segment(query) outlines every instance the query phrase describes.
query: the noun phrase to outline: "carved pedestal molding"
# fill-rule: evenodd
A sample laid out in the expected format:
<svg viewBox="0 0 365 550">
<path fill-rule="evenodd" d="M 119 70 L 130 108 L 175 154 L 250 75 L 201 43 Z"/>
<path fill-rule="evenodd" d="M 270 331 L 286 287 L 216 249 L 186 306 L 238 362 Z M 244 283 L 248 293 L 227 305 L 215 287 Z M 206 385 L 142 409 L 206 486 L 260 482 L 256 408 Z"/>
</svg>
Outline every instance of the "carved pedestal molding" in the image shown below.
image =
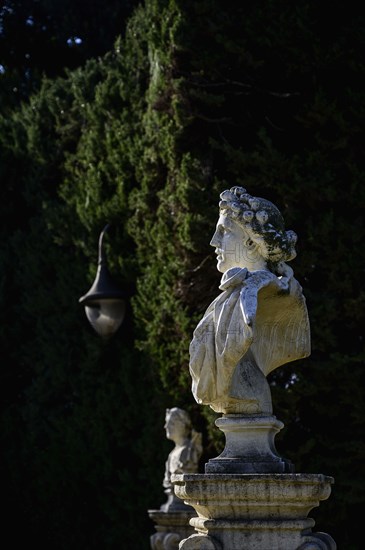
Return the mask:
<svg viewBox="0 0 365 550">
<path fill-rule="evenodd" d="M 194 527 L 189 524 L 189 520 L 195 515 L 194 511 L 191 507 L 185 506 L 185 510 L 165 512 L 161 510 L 149 510 L 148 513 L 150 518 L 154 521 L 156 532 L 150 538 L 150 542 L 151 550 L 178 550 L 180 541 L 194 533 Z"/>
<path fill-rule="evenodd" d="M 198 516 L 191 518 L 190 523 L 195 529 L 195 533 L 180 542 L 179 550 L 336 550 L 336 544 L 330 536 L 324 533 L 313 533 L 314 520 L 307 517 L 308 513 L 329 497 L 333 478 L 319 474 L 188 474 L 175 475 L 173 479 L 176 495 L 196 510 Z"/>
<path fill-rule="evenodd" d="M 284 473 L 293 471 L 293 465 L 288 461 L 278 456 L 275 446 L 274 439 L 277 434 L 285 425 L 274 416 L 266 415 L 259 415 L 246 416 L 233 414 L 223 415 L 215 421 L 216 425 L 225 433 L 226 443 L 224 450 L 218 457 L 209 460 L 205 467 L 205 473 Z"/>
</svg>

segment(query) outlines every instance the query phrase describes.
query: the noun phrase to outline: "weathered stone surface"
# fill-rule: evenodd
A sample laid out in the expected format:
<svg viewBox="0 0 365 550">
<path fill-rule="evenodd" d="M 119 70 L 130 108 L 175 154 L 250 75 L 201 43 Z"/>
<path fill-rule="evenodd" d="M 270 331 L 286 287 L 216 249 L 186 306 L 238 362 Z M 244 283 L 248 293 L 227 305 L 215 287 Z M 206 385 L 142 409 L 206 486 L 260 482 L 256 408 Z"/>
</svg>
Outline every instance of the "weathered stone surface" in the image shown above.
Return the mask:
<svg viewBox="0 0 365 550">
<path fill-rule="evenodd" d="M 149 516 L 155 524 L 156 532 L 150 536 L 150 542 L 151 550 L 177 550 L 179 546 L 180 541 L 194 533 L 194 527 L 189 524 L 189 520 L 196 515 L 194 509 L 180 501 L 184 505 L 184 509 L 180 509 L 179 511 L 171 511 L 165 512 L 161 510 L 149 510 L 148 512 Z"/>
<path fill-rule="evenodd" d="M 274 437 L 284 425 L 272 415 L 273 411 L 270 388 L 266 377 L 271 371 L 284 364 L 308 356 L 310 352 L 310 333 L 307 309 L 301 287 L 294 277 L 292 269 L 285 263 L 295 257 L 296 234 L 285 230 L 284 221 L 278 209 L 270 201 L 249 195 L 244 188 L 234 187 L 220 194 L 219 215 L 216 229 L 210 244 L 216 248 L 218 270 L 223 273 L 220 286 L 221 293 L 208 308 L 195 330 L 190 346 L 190 371 L 192 379 L 192 392 L 197 403 L 209 405 L 214 411 L 224 413 L 215 423 L 225 433 L 226 445 L 220 456 L 210 460 L 205 467 L 206 473 L 282 473 L 294 471 L 294 467 L 289 460 L 280 457 L 275 448 Z"/>
<path fill-rule="evenodd" d="M 214 423 L 225 433 L 226 444 L 222 453 L 217 457 L 209 460 L 205 467 L 205 473 L 282 473 L 294 471 L 294 467 L 289 461 L 282 458 L 277 454 L 274 441 L 275 435 L 285 426 L 273 416 L 258 415 L 254 416 L 232 415 L 224 415 Z"/>
<path fill-rule="evenodd" d="M 292 231 L 285 231 L 283 219 L 278 209 L 269 201 L 249 195 L 244 188 L 235 187 L 221 193 L 220 212 L 216 230 L 210 243 L 216 249 L 218 270 L 223 273 L 220 288 L 222 292 L 208 308 L 195 330 L 190 347 L 190 371 L 192 379 L 192 392 L 197 403 L 209 405 L 213 410 L 227 414 L 272 414 L 271 393 L 266 377 L 271 371 L 284 364 L 308 356 L 310 352 L 310 333 L 307 309 L 301 287 L 294 277 L 292 269 L 285 263 L 295 257 L 296 234 Z"/>
<path fill-rule="evenodd" d="M 302 290 L 287 262 L 295 257 L 296 234 L 292 231 L 285 231 L 283 219 L 278 209 L 269 201 L 249 195 L 244 188 L 234 187 L 221 193 L 220 216 L 211 243 L 216 249 L 218 270 L 223 273 L 220 288 L 222 292 L 208 308 L 195 330 L 190 347 L 190 370 L 193 396 L 198 403 L 208 405 L 215 411 L 223 414 L 215 423 L 225 433 L 226 443 L 223 452 L 205 465 L 205 474 L 183 474 L 171 476 L 176 496 L 196 510 L 197 516 L 189 520 L 196 532 L 180 542 L 179 550 L 335 550 L 336 544 L 326 533 L 313 533 L 314 520 L 307 517 L 310 511 L 329 496 L 333 479 L 319 474 L 295 474 L 293 464 L 277 455 L 274 439 L 283 424 L 273 416 L 270 388 L 266 376 L 280 365 L 308 356 L 310 352 L 310 333 L 308 315 Z"/>
<path fill-rule="evenodd" d="M 324 533 L 311 533 L 315 523 L 313 519 L 307 517 L 309 512 L 330 496 L 333 478 L 318 474 L 301 474 L 250 474 L 216 475 L 211 474 L 177 475 L 173 477 L 176 495 L 194 508 L 198 514 L 189 521 L 200 538 L 189 537 L 181 542 L 179 548 L 185 550 L 192 548 L 208 548 L 228 550 L 242 550 L 246 548 L 250 550 L 335 550 L 336 546 L 332 538 Z M 194 546 L 199 539 L 201 546 Z"/>
</svg>

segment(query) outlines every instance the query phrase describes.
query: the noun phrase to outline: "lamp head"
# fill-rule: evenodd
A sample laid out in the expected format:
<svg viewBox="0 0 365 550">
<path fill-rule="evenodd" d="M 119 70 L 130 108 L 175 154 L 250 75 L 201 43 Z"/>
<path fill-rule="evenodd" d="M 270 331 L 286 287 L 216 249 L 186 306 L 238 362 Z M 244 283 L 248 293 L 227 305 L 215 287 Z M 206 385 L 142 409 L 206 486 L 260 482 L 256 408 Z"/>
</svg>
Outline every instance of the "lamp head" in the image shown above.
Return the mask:
<svg viewBox="0 0 365 550">
<path fill-rule="evenodd" d="M 91 325 L 98 334 L 104 339 L 110 338 L 118 329 L 124 320 L 126 305 L 126 294 L 113 280 L 108 269 L 103 244 L 104 235 L 110 226 L 107 224 L 101 233 L 99 239 L 99 252 L 97 273 L 94 281 L 91 287 L 87 293 L 79 299 L 79 303 L 84 305 L 86 315 Z"/>
</svg>

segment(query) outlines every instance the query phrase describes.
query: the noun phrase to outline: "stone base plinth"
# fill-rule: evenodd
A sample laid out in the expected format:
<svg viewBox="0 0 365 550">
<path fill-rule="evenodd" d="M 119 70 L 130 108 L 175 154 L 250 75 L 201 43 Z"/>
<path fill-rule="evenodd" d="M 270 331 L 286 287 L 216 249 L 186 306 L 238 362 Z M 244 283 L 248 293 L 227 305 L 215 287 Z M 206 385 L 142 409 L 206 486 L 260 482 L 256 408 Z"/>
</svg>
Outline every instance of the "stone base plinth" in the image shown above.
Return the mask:
<svg viewBox="0 0 365 550">
<path fill-rule="evenodd" d="M 195 533 L 180 542 L 179 550 L 336 550 L 336 544 L 330 536 L 324 533 L 313 533 L 312 528 L 315 524 L 314 520 L 307 517 L 308 513 L 330 495 L 333 478 L 318 474 L 183 474 L 172 476 L 176 495 L 196 510 L 198 516 L 191 519 L 190 523 L 195 529 Z"/>
<path fill-rule="evenodd" d="M 148 510 L 148 514 L 155 524 L 156 533 L 150 536 L 150 540 L 151 550 L 178 550 L 180 541 L 188 537 L 194 533 L 194 527 L 189 524 L 189 520 L 196 515 L 193 508 L 186 506 L 186 511 L 165 512 L 160 509 L 158 510 Z"/>
<path fill-rule="evenodd" d="M 274 416 L 268 415 L 249 415 L 227 414 L 216 420 L 216 424 L 225 435 L 226 443 L 223 452 L 217 457 L 209 460 L 205 467 L 205 473 L 210 474 L 271 473 L 287 473 L 295 471 L 292 463 L 277 454 L 274 440 L 277 433 L 283 428 L 284 424 Z"/>
</svg>

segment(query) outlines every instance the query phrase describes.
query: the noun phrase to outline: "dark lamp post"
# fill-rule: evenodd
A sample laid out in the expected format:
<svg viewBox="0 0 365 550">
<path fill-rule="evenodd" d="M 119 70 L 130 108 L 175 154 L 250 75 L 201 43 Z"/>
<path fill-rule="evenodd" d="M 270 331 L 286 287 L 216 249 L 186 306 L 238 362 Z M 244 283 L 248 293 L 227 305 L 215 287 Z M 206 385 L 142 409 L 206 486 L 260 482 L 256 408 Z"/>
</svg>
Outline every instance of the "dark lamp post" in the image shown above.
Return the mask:
<svg viewBox="0 0 365 550">
<path fill-rule="evenodd" d="M 91 287 L 87 293 L 79 299 L 79 302 L 84 305 L 86 315 L 91 325 L 98 334 L 104 339 L 110 338 L 118 329 L 123 321 L 125 314 L 126 304 L 125 300 L 126 296 L 125 292 L 114 282 L 110 274 L 107 266 L 106 257 L 103 247 L 103 242 L 104 236 L 109 227 L 108 223 L 101 233 L 99 239 L 99 245 L 98 266 L 95 279 Z"/>
</svg>

